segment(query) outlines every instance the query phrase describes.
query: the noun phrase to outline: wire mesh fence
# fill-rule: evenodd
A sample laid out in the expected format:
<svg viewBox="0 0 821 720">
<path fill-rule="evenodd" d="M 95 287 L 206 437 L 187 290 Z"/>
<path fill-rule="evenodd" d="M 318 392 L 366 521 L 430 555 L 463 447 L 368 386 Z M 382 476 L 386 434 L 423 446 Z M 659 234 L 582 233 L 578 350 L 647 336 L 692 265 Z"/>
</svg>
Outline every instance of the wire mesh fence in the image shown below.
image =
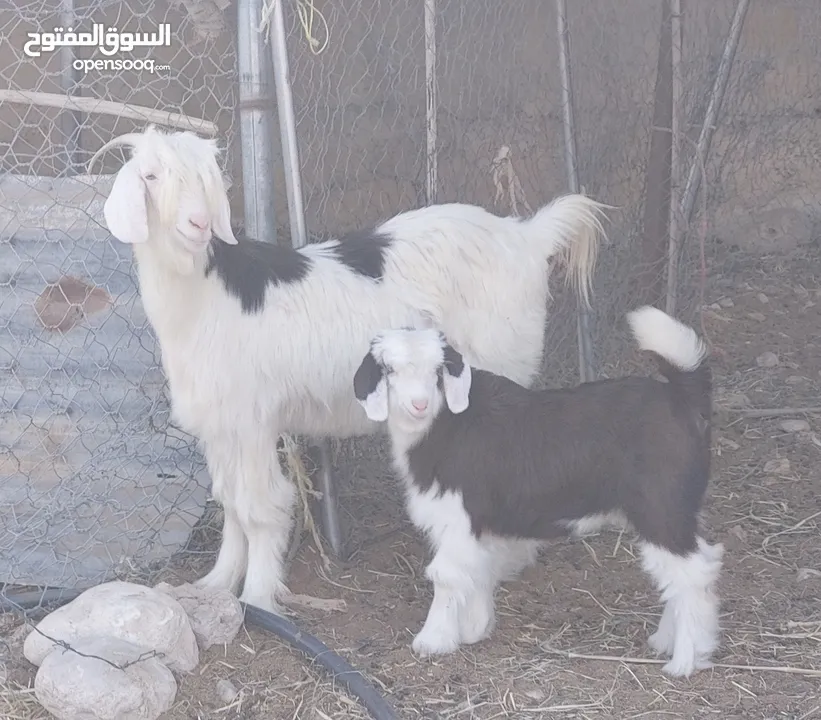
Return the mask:
<svg viewBox="0 0 821 720">
<path fill-rule="evenodd" d="M 237 129 L 236 11 L 234 4 L 143 2 L 59 3 L 55 0 L 0 8 L 0 89 L 28 95 L 0 98 L 0 371 L 3 377 L 0 440 L 0 583 L 86 586 L 120 573 L 151 571 L 190 551 L 190 534 L 203 515 L 209 480 L 193 440 L 172 427 L 158 350 L 141 308 L 129 252 L 106 234 L 100 209 L 118 162 L 112 153 L 98 177 L 86 175 L 85 162 L 108 138 L 143 126 L 143 119 L 34 104 L 31 93 L 102 99 L 213 122 L 226 153 L 226 172 L 234 181 L 232 208 L 238 223 L 242 215 Z M 316 1 L 311 5 L 286 3 L 289 52 L 308 231 L 314 239 L 341 234 L 428 202 L 429 118 L 424 6 L 433 7 L 435 28 L 437 202 L 473 202 L 502 214 L 534 210 L 567 189 L 555 3 L 539 0 L 506 3 L 459 0 L 350 0 L 345 3 Z M 643 301 L 664 302 L 666 265 L 664 177 L 651 172 L 665 133 L 677 150 L 679 195 L 691 163 L 737 3 L 733 0 L 682 3 L 678 101 L 667 119 L 659 109 L 657 77 L 670 56 L 661 0 L 575 1 L 567 7 L 580 184 L 588 195 L 616 206 L 607 228 L 611 243 L 600 254 L 592 318 L 595 364 L 601 374 L 616 374 L 635 361 L 623 314 Z M 819 106 L 814 87 L 820 64 L 821 10 L 813 0 L 772 0 L 750 6 L 731 71 L 694 216 L 685 223 L 677 315 L 696 322 L 706 267 L 731 252 L 775 253 L 814 240 L 819 218 Z M 33 58 L 23 52 L 29 31 L 65 24 L 70 17 L 85 32 L 95 23 L 143 31 L 169 22 L 175 40 L 148 52 L 155 70 L 66 71 L 67 63 L 92 58 L 92 49 L 80 47 L 67 60 L 60 51 Z M 567 384 L 578 378 L 575 303 L 556 275 L 551 279 L 555 297 L 547 329 L 545 382 Z M 278 239 L 288 236 L 284 172 L 275 168 Z"/>
</svg>

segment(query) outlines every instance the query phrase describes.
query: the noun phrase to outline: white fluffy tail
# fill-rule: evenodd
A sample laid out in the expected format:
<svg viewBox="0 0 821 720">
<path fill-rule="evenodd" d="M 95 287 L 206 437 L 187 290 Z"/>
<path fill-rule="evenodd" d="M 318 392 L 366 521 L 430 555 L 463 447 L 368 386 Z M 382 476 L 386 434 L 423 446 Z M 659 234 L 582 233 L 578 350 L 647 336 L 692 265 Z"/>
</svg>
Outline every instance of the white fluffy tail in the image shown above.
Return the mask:
<svg viewBox="0 0 821 720">
<path fill-rule="evenodd" d="M 613 207 L 595 201 L 582 194 L 569 194 L 556 199 L 536 212 L 532 217 L 524 221 L 529 235 L 544 247 L 546 259 L 562 252 L 566 271 L 566 281 L 571 281 L 585 304 L 589 307 L 592 284 L 600 238 L 607 239 L 601 220 L 605 209 Z"/>
<path fill-rule="evenodd" d="M 652 306 L 644 306 L 627 314 L 627 320 L 641 350 L 654 352 L 682 372 L 692 372 L 699 368 L 707 354 L 707 349 L 704 342 L 692 328 L 674 319 L 664 312 Z"/>
</svg>

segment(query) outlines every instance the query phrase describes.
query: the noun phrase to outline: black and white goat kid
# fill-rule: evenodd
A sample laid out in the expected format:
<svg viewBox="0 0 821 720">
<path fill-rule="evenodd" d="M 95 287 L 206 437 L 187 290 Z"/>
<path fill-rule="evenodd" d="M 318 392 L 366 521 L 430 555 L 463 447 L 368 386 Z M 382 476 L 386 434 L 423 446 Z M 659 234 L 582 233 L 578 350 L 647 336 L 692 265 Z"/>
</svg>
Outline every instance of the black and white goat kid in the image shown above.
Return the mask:
<svg viewBox="0 0 821 720">
<path fill-rule="evenodd" d="M 667 383 L 646 377 L 629 377 L 592 382 L 570 389 L 534 391 L 487 371 L 473 369 L 438 330 L 391 329 L 377 334 L 354 377 L 354 393 L 372 420 L 388 420 L 394 465 L 405 481 L 407 508 L 413 524 L 426 535 L 435 555 L 425 571 L 435 590 L 425 624 L 411 645 L 419 655 L 446 653 L 489 636 L 495 623 L 494 592 L 500 582 L 513 577 L 535 559 L 541 543 L 566 533 L 616 523 L 638 532 L 643 568 L 652 578 L 665 605 L 658 629 L 648 640 L 657 653 L 672 656 L 663 671 L 674 676 L 685 676 L 708 666 L 719 637 L 717 582 L 722 563 L 723 545 L 709 545 L 698 533 L 698 517 L 710 474 L 711 372 L 706 361 L 707 349 L 695 332 L 654 307 L 643 307 L 628 314 L 627 319 L 640 348 L 655 354 Z"/>
</svg>

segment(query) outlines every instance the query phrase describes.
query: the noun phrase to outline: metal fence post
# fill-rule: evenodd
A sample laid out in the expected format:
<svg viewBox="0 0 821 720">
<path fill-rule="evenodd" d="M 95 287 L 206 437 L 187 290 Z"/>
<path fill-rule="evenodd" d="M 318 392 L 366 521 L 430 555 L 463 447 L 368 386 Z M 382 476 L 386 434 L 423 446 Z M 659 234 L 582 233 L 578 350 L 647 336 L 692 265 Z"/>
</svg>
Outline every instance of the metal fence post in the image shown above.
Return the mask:
<svg viewBox="0 0 821 720">
<path fill-rule="evenodd" d="M 574 110 L 570 62 L 569 37 L 566 0 L 556 0 L 559 49 L 559 57 L 562 91 L 563 123 L 564 130 L 565 152 L 569 189 L 573 193 L 578 193 L 580 188 L 578 176 Z M 587 308 L 579 300 L 577 312 L 577 332 L 579 352 L 579 369 L 581 382 L 593 381 L 596 376 L 593 360 L 593 343 L 589 323 Z"/>
<path fill-rule="evenodd" d="M 305 245 L 308 241 L 304 210 L 295 116 L 290 82 L 283 9 L 281 0 L 274 0 L 270 25 L 273 65 L 285 176 L 292 244 L 295 248 Z M 319 474 L 319 489 L 322 494 L 321 508 L 324 533 L 334 555 L 341 560 L 345 558 L 344 536 L 339 511 L 336 479 L 334 475 L 329 441 L 324 439 L 319 442 L 321 468 Z"/>
<path fill-rule="evenodd" d="M 274 204 L 274 153 L 272 119 L 273 105 L 270 92 L 271 58 L 265 46 L 263 35 L 256 31 L 263 6 L 262 0 L 238 0 L 237 58 L 239 73 L 239 107 L 245 231 L 252 238 L 276 243 L 276 226 Z"/>
</svg>

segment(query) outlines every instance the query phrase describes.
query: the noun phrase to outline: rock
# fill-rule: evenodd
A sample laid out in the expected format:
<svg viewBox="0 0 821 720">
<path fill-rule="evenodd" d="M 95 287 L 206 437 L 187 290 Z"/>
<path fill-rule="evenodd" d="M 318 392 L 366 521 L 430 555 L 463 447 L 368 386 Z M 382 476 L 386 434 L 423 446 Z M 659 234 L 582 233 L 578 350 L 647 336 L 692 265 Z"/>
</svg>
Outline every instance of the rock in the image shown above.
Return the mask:
<svg viewBox="0 0 821 720">
<path fill-rule="evenodd" d="M 757 298 L 762 304 L 766 304 L 769 303 L 769 299 L 767 295 L 763 293 L 759 293 L 757 294 Z"/>
<path fill-rule="evenodd" d="M 730 308 L 734 307 L 734 302 L 731 298 L 727 297 L 723 297 L 717 301 L 721 308 Z"/>
<path fill-rule="evenodd" d="M 759 367 L 766 368 L 772 368 L 779 365 L 780 361 L 777 355 L 772 352 L 768 351 L 757 357 L 756 362 Z"/>
<path fill-rule="evenodd" d="M 185 672 L 192 671 L 199 661 L 197 641 L 184 608 L 172 597 L 149 587 L 126 582 L 114 581 L 91 588 L 71 602 L 47 615 L 36 627 L 40 632 L 33 631 L 26 638 L 23 649 L 26 658 L 35 665 L 40 665 L 54 646 L 53 642 L 43 635 L 72 644 L 81 638 L 106 636 L 130 642 L 137 646 L 161 653 L 161 659 L 170 669 Z"/>
<path fill-rule="evenodd" d="M 748 314 L 750 318 L 757 321 L 762 322 L 766 320 L 766 316 L 763 314 L 759 312 L 752 312 Z"/>
<path fill-rule="evenodd" d="M 784 458 L 767 461 L 763 467 L 763 471 L 768 474 L 780 475 L 784 475 L 790 472 L 790 464 L 788 459 Z"/>
<path fill-rule="evenodd" d="M 811 568 L 798 568 L 796 575 L 796 580 L 799 582 L 804 582 L 812 578 L 821 577 L 821 571 Z"/>
<path fill-rule="evenodd" d="M 57 647 L 44 658 L 36 675 L 34 685 L 35 694 L 40 703 L 59 720 L 155 720 L 171 708 L 177 693 L 177 682 L 170 670 L 156 657 L 142 657 L 147 650 L 124 640 L 110 637 L 87 637 L 73 641 L 72 647 L 83 655 Z"/>
<path fill-rule="evenodd" d="M 791 375 L 786 378 L 784 382 L 789 385 L 796 385 L 801 384 L 808 381 L 808 378 L 798 375 Z"/>
<path fill-rule="evenodd" d="M 794 433 L 807 431 L 810 429 L 810 425 L 806 420 L 800 419 L 787 419 L 779 422 L 779 427 L 784 431 L 790 433 Z"/>
<path fill-rule="evenodd" d="M 722 405 L 723 404 L 729 407 L 737 408 L 750 406 L 750 399 L 745 393 L 730 393 L 724 397 Z"/>
<path fill-rule="evenodd" d="M 231 681 L 227 679 L 220 679 L 216 685 L 216 691 L 218 696 L 222 702 L 229 704 L 233 702 L 239 694 L 239 691 Z"/>
<path fill-rule="evenodd" d="M 243 622 L 244 616 L 242 607 L 236 596 L 228 591 L 213 591 L 189 584 L 174 586 L 167 583 L 159 583 L 155 589 L 170 596 L 179 602 L 187 614 L 192 628 L 202 651 L 214 645 L 231 643 L 236 636 Z"/>
</svg>

